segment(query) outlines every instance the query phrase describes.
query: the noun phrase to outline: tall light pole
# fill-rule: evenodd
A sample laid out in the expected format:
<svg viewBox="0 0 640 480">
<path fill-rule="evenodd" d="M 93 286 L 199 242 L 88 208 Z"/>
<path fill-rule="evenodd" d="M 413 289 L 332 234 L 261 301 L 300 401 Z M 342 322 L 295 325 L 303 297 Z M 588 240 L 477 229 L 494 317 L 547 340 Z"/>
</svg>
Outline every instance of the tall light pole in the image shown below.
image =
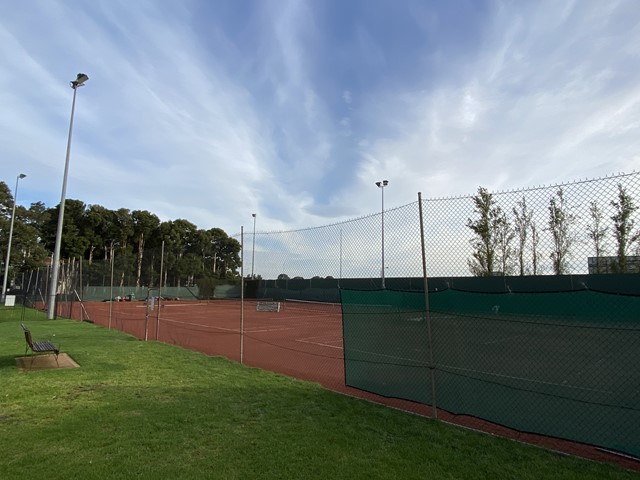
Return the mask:
<svg viewBox="0 0 640 480">
<path fill-rule="evenodd" d="M 63 227 L 64 212 L 66 196 L 66 190 L 68 173 L 72 133 L 74 114 L 77 88 L 82 86 L 89 78 L 85 73 L 78 73 L 76 80 L 70 82 L 70 85 L 73 90 L 73 96 L 68 139 L 61 197 L 59 208 L 57 228 L 54 253 L 49 293 L 48 296 L 48 319 L 54 319 L 56 307 L 56 297 L 58 282 L 58 277 L 60 258 L 61 243 Z"/>
<path fill-rule="evenodd" d="M 384 180 L 382 181 L 376 182 L 377 187 L 381 188 L 382 196 L 381 218 L 382 230 L 382 265 L 381 280 L 382 288 L 385 289 L 385 252 L 384 245 L 385 247 L 384 232 L 384 188 L 389 184 L 388 180 Z"/>
<path fill-rule="evenodd" d="M 255 253 L 255 245 L 256 225 L 256 218 L 257 214 L 253 213 L 252 215 L 253 219 L 253 237 L 252 258 L 252 271 L 251 278 L 254 279 L 254 273 Z"/>
<path fill-rule="evenodd" d="M 9 235 L 8 240 L 7 255 L 5 264 L 4 275 L 2 290 L 2 301 L 4 302 L 6 296 L 7 288 L 8 274 L 10 263 L 10 257 L 12 241 L 12 236 L 14 224 L 16 206 L 19 180 L 24 178 L 27 176 L 21 173 L 17 176 L 16 183 L 16 187 L 14 193 L 14 199 L 11 219 Z"/>
</svg>

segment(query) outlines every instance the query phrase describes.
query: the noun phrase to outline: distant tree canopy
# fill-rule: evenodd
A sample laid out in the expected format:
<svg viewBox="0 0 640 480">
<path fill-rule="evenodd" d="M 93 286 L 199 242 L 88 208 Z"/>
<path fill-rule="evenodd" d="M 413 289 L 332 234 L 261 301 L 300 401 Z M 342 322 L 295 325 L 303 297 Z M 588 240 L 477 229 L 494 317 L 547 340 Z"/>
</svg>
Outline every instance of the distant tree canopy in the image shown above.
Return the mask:
<svg viewBox="0 0 640 480">
<path fill-rule="evenodd" d="M 85 261 L 85 270 L 104 275 L 112 259 L 116 259 L 120 267 L 126 269 L 126 277 L 139 285 L 158 285 L 161 250 L 164 241 L 164 281 L 176 286 L 195 284 L 199 278 L 232 279 L 237 277 L 240 264 L 240 243 L 218 228 L 203 230 L 184 219 L 161 222 L 155 214 L 145 210 L 130 210 L 123 208 L 113 211 L 99 205 L 86 205 L 81 200 L 67 199 L 65 205 L 65 211 L 61 245 L 61 259 L 77 258 Z M 27 209 L 20 206 L 16 207 L 10 264 L 11 276 L 43 266 L 54 249 L 58 218 L 59 206 L 48 208 L 41 202 L 35 202 Z M 6 183 L 0 181 L 0 247 L 6 256 L 13 201 L 13 197 Z"/>
<path fill-rule="evenodd" d="M 43 265 L 44 260 L 48 257 L 48 252 L 42 243 L 40 226 L 49 218 L 43 203 L 33 203 L 29 209 L 16 205 L 10 265 L 14 271 L 24 271 L 33 269 Z M 8 187 L 4 182 L 0 182 L 0 245 L 2 249 L 0 253 L 3 265 L 2 272 L 4 274 L 4 264 L 6 257 L 12 212 L 14 199 Z"/>
</svg>

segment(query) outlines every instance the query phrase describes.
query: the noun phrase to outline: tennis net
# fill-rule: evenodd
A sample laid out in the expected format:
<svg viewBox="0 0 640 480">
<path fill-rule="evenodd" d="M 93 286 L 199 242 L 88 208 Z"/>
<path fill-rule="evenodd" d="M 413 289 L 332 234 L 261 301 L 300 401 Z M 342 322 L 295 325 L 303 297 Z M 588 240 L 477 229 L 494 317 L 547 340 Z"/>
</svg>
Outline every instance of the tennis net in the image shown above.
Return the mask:
<svg viewBox="0 0 640 480">
<path fill-rule="evenodd" d="M 336 303 L 316 301 L 293 299 L 285 299 L 282 303 L 282 310 L 286 312 L 313 313 L 342 315 L 342 308 L 340 303 Z"/>
</svg>

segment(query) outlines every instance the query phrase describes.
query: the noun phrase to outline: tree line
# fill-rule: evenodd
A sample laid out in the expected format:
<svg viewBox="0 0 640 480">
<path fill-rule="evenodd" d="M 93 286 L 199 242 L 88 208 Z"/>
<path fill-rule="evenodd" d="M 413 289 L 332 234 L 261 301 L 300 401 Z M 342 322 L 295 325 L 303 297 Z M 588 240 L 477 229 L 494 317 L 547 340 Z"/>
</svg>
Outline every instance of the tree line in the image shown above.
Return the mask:
<svg viewBox="0 0 640 480">
<path fill-rule="evenodd" d="M 62 276 L 81 267 L 85 284 L 108 285 L 110 272 L 115 271 L 114 285 L 158 287 L 162 268 L 162 286 L 214 285 L 219 279 L 234 282 L 239 279 L 241 244 L 218 227 L 203 231 L 185 219 L 161 221 L 156 215 L 146 210 L 111 209 L 70 199 L 66 201 L 61 248 L 63 263 Z M 524 195 L 510 210 L 505 210 L 486 188 L 480 187 L 472 198 L 475 217 L 468 219 L 466 226 L 474 234 L 470 241 L 472 252 L 466 263 L 473 276 L 507 275 L 537 275 L 542 273 L 544 261 L 548 259 L 553 273 L 559 275 L 569 273 L 568 261 L 579 238 L 577 227 L 583 228 L 583 236 L 590 245 L 597 262 L 595 271 L 630 272 L 638 266 L 630 263 L 630 256 L 640 249 L 640 235 L 634 216 L 639 207 L 623 186 L 618 184 L 617 196 L 609 202 L 608 214 L 593 200 L 588 206 L 589 223 L 580 222 L 561 187 L 557 189 L 546 205 L 546 219 L 536 218 Z M 16 205 L 9 275 L 10 280 L 47 265 L 54 249 L 59 206 L 48 208 L 40 201 L 27 207 Z M 6 183 L 0 181 L 0 243 L 3 272 L 14 199 Z M 614 255 L 607 257 L 606 252 L 613 243 Z"/>
<path fill-rule="evenodd" d="M 541 273 L 542 255 L 540 245 L 542 232 L 548 233 L 551 246 L 549 255 L 554 275 L 568 274 L 568 260 L 578 237 L 575 228 L 578 218 L 568 203 L 563 189 L 559 187 L 548 202 L 546 223 L 539 225 L 534 219 L 533 212 L 523 196 L 508 214 L 497 202 L 493 195 L 480 186 L 476 195 L 472 197 L 476 219 L 469 218 L 466 225 L 473 233 L 470 243 L 473 251 L 467 262 L 470 272 L 475 276 L 512 275 L 536 275 Z M 633 247 L 639 247 L 640 233 L 635 226 L 634 213 L 638 210 L 638 206 L 622 185 L 618 184 L 617 197 L 609 202 L 613 213 L 608 219 L 595 201 L 589 203 L 589 223 L 585 226 L 587 239 L 591 243 L 596 261 L 595 273 L 614 272 L 623 274 L 633 269 L 628 260 Z M 605 257 L 605 248 L 612 235 L 615 246 L 615 256 Z"/>
<path fill-rule="evenodd" d="M 187 286 L 218 279 L 237 279 L 240 265 L 240 243 L 219 228 L 205 230 L 184 219 L 162 221 L 154 214 L 146 210 L 108 209 L 99 205 L 88 205 L 78 200 L 68 199 L 65 204 L 64 221 L 61 243 L 61 259 L 68 264 L 83 265 L 83 276 L 91 284 L 99 284 L 114 268 L 117 273 L 116 282 L 133 286 L 159 286 L 161 265 L 163 270 L 162 285 Z M 35 270 L 47 265 L 55 246 L 59 206 L 48 208 L 41 202 L 35 202 L 27 208 L 16 204 L 10 264 L 10 278 L 17 278 L 21 273 Z M 14 199 L 6 182 L 0 182 L 0 244 L 4 253 L 2 260 L 4 269 Z"/>
</svg>

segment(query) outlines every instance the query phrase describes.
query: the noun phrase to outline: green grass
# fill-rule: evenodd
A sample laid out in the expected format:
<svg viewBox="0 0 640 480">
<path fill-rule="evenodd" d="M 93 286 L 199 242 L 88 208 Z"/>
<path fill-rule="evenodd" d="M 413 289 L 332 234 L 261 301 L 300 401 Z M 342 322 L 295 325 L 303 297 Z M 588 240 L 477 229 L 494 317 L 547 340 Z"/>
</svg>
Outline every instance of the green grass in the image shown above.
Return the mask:
<svg viewBox="0 0 640 480">
<path fill-rule="evenodd" d="M 138 341 L 132 337 L 88 324 L 63 320 L 47 321 L 38 311 L 0 310 L 0 479 L 48 478 L 77 479 L 129 478 L 314 479 L 457 479 L 492 478 L 615 479 L 638 478 L 637 474 L 616 467 L 564 456 L 504 439 L 476 433 L 327 391 L 319 386 L 160 343 Z M 35 339 L 50 339 L 58 343 L 82 368 L 24 372 L 15 367 L 15 358 L 24 352 L 24 338 L 18 323 L 28 323 Z"/>
</svg>

